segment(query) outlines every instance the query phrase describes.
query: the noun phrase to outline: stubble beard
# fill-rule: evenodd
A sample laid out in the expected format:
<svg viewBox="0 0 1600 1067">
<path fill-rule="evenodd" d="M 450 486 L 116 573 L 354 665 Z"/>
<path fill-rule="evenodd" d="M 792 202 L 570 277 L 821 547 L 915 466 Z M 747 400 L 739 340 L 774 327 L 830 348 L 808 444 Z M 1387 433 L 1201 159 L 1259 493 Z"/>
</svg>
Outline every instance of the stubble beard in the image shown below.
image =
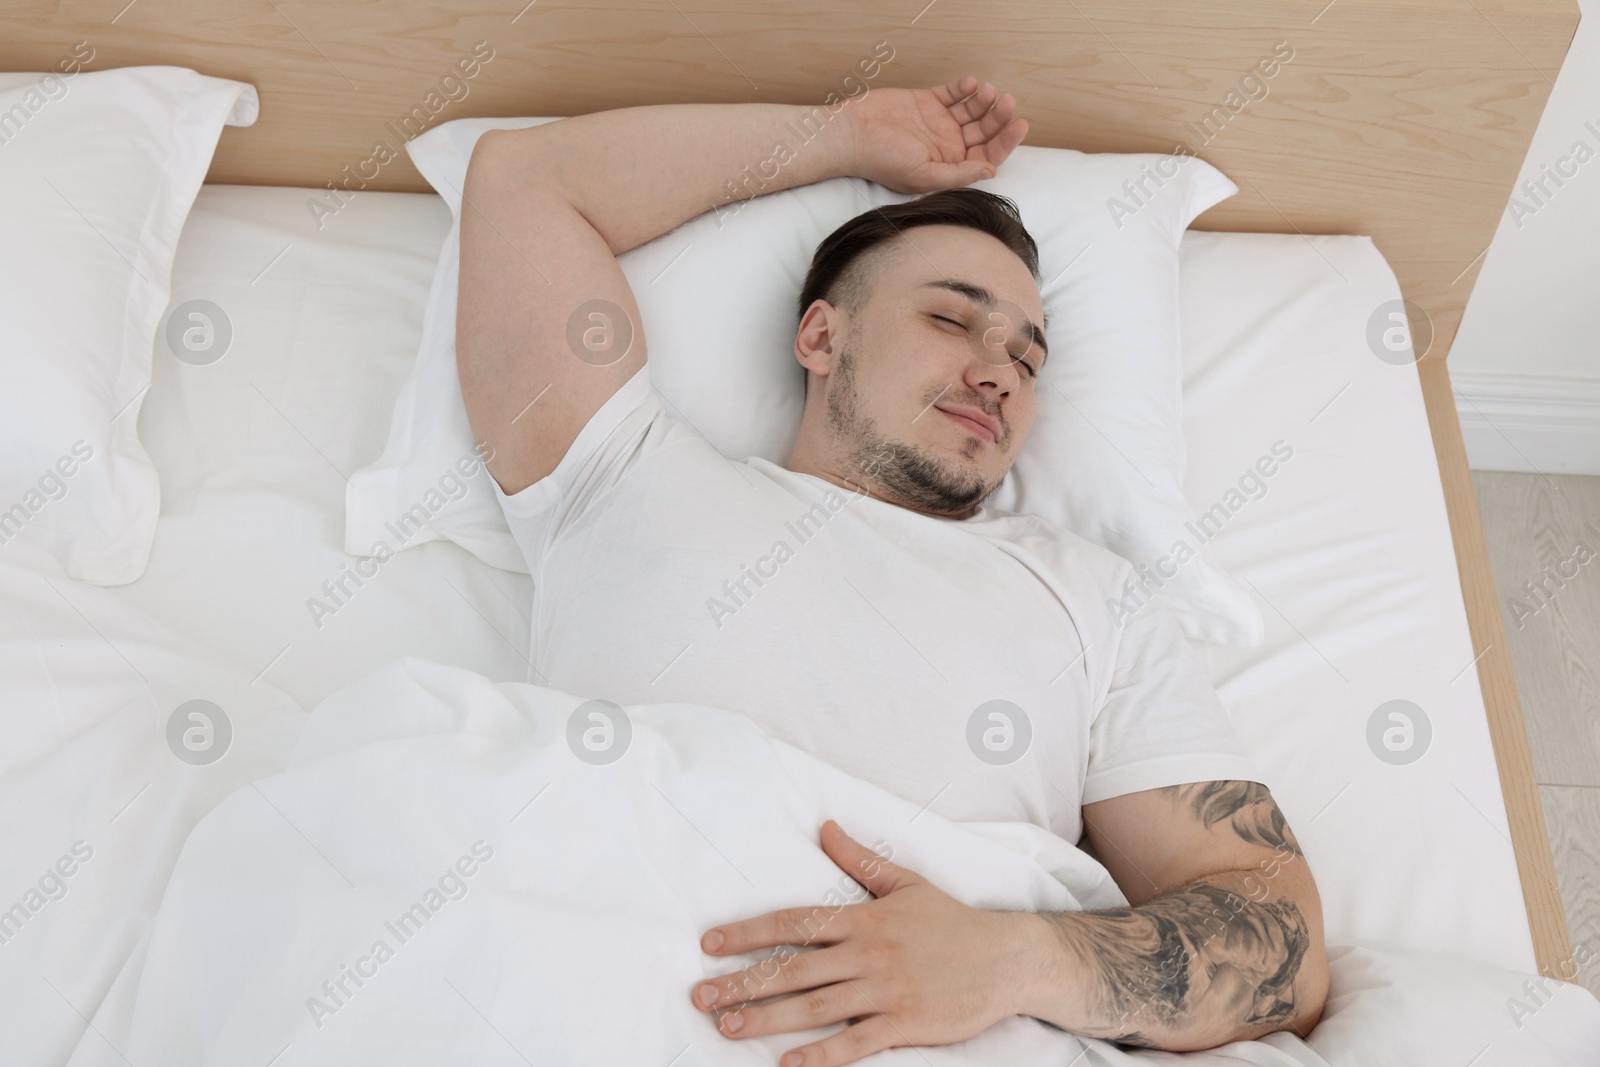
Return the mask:
<svg viewBox="0 0 1600 1067">
<path fill-rule="evenodd" d="M 827 400 L 827 419 L 836 453 L 845 459 L 848 470 L 862 478 L 866 487 L 883 498 L 915 510 L 945 514 L 965 512 L 989 497 L 1000 483 L 989 485 L 978 472 L 956 467 L 921 448 L 887 438 L 879 430 L 873 418 L 863 413 L 855 382 L 856 353 L 848 343 L 842 346 Z M 972 457 L 982 445 L 973 439 L 967 443 L 965 454 Z"/>
</svg>

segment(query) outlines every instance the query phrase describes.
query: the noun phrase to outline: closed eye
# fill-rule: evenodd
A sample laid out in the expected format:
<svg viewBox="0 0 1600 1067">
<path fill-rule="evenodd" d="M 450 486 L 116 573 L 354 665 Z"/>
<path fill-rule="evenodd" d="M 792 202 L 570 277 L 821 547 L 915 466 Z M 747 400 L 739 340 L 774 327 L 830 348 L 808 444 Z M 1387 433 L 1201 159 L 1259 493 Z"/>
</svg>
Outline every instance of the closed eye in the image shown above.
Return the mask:
<svg viewBox="0 0 1600 1067">
<path fill-rule="evenodd" d="M 1037 372 L 1033 366 L 1022 359 L 1014 357 L 1013 362 L 1017 363 L 1026 368 L 1030 379 L 1037 378 Z M 936 315 L 931 316 L 936 320 L 946 322 L 965 330 L 966 328 L 962 323 L 944 316 Z"/>
</svg>

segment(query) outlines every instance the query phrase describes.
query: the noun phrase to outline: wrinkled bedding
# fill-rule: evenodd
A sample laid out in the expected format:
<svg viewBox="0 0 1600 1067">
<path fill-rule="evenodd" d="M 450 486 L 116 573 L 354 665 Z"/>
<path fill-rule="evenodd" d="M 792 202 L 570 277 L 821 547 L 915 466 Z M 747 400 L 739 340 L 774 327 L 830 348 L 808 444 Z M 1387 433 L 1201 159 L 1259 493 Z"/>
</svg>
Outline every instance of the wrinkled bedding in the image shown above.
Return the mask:
<svg viewBox="0 0 1600 1067">
<path fill-rule="evenodd" d="M 955 824 L 768 737 L 741 715 L 697 704 L 615 706 L 521 682 L 496 684 L 472 672 L 408 658 L 333 695 L 314 711 L 285 771 L 235 791 L 193 830 L 158 912 L 71 1063 L 106 1064 L 108 1043 L 134 1064 L 401 1064 L 533 1062 L 774 1064 L 785 1049 L 835 1030 L 730 1041 L 687 998 L 695 980 L 763 962 L 771 950 L 734 959 L 705 956 L 697 941 L 706 927 L 786 906 L 813 905 L 825 916 L 865 894 L 818 847 L 817 828 L 831 816 L 853 836 L 971 905 L 999 909 L 1089 909 L 1126 903 L 1102 866 L 1072 845 L 1028 823 Z M 1186 1056 L 1124 1049 L 1016 1015 L 960 1045 L 888 1051 L 866 1061 L 942 1064 L 1114 1064 L 1145 1060 L 1192 1064 L 1572 1064 L 1600 1044 L 1600 1002 L 1571 986 L 1518 1026 L 1503 1005 L 1530 976 L 1441 957 L 1355 944 L 1331 945 L 1334 982 L 1326 1018 L 1306 1043 L 1286 1034 Z"/>
</svg>

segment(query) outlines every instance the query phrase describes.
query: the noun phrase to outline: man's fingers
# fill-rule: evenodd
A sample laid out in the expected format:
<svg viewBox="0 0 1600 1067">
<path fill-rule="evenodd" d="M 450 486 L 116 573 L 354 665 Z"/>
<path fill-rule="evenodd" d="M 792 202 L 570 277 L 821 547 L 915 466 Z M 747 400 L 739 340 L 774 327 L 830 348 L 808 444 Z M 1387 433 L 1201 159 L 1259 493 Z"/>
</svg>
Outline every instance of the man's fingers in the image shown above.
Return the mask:
<svg viewBox="0 0 1600 1067">
<path fill-rule="evenodd" d="M 959 125 L 964 126 L 980 118 L 989 111 L 994 102 L 996 92 L 992 84 L 984 82 L 963 96 L 958 96 L 953 104 L 948 105 L 951 115 Z"/>
<path fill-rule="evenodd" d="M 871 1005 L 861 994 L 857 982 L 838 982 L 756 1006 L 731 1006 L 717 1015 L 716 1024 L 722 1036 L 738 1039 L 781 1033 L 791 1033 L 828 1025 L 872 1013 Z"/>
<path fill-rule="evenodd" d="M 823 904 L 810 907 L 788 908 L 713 928 L 702 935 L 702 950 L 715 955 L 732 955 L 780 945 L 799 946 L 836 943 L 846 935 L 848 906 L 830 907 Z"/>
<path fill-rule="evenodd" d="M 970 95 L 978 83 L 974 76 L 966 75 L 943 86 L 936 87 L 931 90 L 944 106 L 948 107 Z"/>
<path fill-rule="evenodd" d="M 780 1067 L 837 1067 L 848 1064 L 885 1049 L 909 1044 L 886 1016 L 874 1014 L 826 1039 L 785 1053 L 779 1060 Z M 790 1060 L 799 1051 L 803 1059 Z"/>
<path fill-rule="evenodd" d="M 956 188 L 966 187 L 979 181 L 986 180 L 994 176 L 994 169 L 987 163 L 980 160 L 970 160 L 955 167 L 956 178 L 949 187 Z"/>
<path fill-rule="evenodd" d="M 997 168 L 1026 137 L 1029 127 L 1026 120 L 1016 119 L 993 141 L 985 146 L 985 155 L 989 162 Z"/>
<path fill-rule="evenodd" d="M 996 171 L 1026 136 L 1029 128 L 1027 121 L 1016 117 L 1017 101 L 1012 94 L 1006 93 L 995 99 L 992 85 L 985 83 L 964 107 L 980 101 L 992 103 L 992 107 L 973 109 L 971 120 L 961 120 L 961 131 L 969 162 L 975 159 L 985 161 Z M 951 108 L 952 115 L 957 115 L 961 108 Z M 984 174 L 969 180 L 981 180 Z"/>
<path fill-rule="evenodd" d="M 828 985 L 858 976 L 861 967 L 852 964 L 853 956 L 844 949 L 832 948 L 803 952 L 781 952 L 746 969 L 695 983 L 691 996 L 695 1007 L 703 1011 L 729 1007 Z"/>
<path fill-rule="evenodd" d="M 969 147 L 994 140 L 1012 119 L 1016 109 L 1016 99 L 1012 94 L 1008 93 L 1000 97 L 989 110 L 978 117 L 977 121 L 968 123 L 962 126 L 964 144 Z"/>
<path fill-rule="evenodd" d="M 882 897 L 904 886 L 923 881 L 919 876 L 890 862 L 850 837 L 835 820 L 824 822 L 820 836 L 822 848 L 842 871 L 877 897 Z M 966 177 L 961 169 L 962 165 L 958 165 L 954 173 Z M 968 180 L 977 180 L 988 175 L 983 173 Z"/>
</svg>

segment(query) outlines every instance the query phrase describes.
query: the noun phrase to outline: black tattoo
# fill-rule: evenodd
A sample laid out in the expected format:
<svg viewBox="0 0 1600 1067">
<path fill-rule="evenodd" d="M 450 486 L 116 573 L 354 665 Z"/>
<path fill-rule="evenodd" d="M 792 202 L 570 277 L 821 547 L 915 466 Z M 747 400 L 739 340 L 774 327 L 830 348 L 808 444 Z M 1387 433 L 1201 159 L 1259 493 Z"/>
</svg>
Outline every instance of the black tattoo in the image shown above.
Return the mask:
<svg viewBox="0 0 1600 1067">
<path fill-rule="evenodd" d="M 1298 907 L 1287 897 L 1255 902 L 1212 882 L 1198 881 L 1135 907 L 1087 913 L 1044 913 L 1071 955 L 1098 973 L 1090 1026 L 1077 1032 L 1142 1047 L 1160 1047 L 1159 1034 L 1180 1030 L 1196 1017 L 1232 1019 L 1251 1037 L 1282 1028 L 1296 1015 L 1294 984 L 1311 943 L 1308 927 Z"/>
<path fill-rule="evenodd" d="M 1246 842 L 1303 858 L 1300 847 L 1268 789 L 1259 783 L 1244 781 L 1215 781 L 1163 788 L 1162 792 L 1177 801 L 1186 804 L 1208 829 L 1217 823 L 1228 821 L 1235 833 Z"/>
</svg>

